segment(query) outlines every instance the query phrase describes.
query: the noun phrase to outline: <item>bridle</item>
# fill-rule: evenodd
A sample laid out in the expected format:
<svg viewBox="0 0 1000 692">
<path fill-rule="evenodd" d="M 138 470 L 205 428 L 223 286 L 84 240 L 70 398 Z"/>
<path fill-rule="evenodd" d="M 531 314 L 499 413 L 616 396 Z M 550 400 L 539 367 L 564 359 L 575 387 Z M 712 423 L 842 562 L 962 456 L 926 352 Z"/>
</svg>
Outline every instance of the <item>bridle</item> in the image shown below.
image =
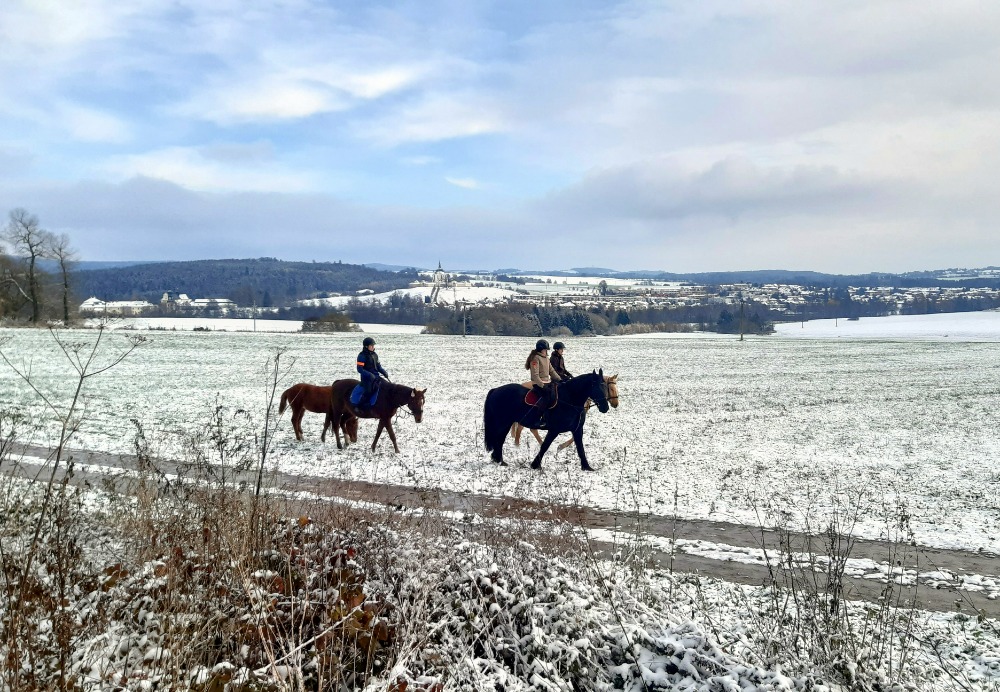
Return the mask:
<svg viewBox="0 0 1000 692">
<path fill-rule="evenodd" d="M 617 383 L 606 380 L 602 385 L 606 392 L 605 398 L 612 407 L 617 408 L 619 397 Z M 588 410 L 596 404 L 592 399 L 588 399 L 584 405 L 584 410 Z"/>
</svg>

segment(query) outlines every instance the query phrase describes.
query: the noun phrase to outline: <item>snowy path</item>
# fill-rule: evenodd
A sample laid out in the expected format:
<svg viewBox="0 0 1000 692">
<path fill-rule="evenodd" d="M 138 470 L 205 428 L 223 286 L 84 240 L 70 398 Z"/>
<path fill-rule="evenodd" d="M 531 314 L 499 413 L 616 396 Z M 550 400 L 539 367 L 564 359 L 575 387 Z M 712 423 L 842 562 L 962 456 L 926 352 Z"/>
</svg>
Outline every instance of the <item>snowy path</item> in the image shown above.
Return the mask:
<svg viewBox="0 0 1000 692">
<path fill-rule="evenodd" d="M 587 530 L 598 552 L 611 553 L 637 533 L 655 567 L 747 584 L 760 584 L 769 580 L 764 551 L 773 559 L 780 539 L 777 533 L 749 525 L 649 514 L 619 513 L 578 506 L 561 507 L 525 499 L 301 475 L 280 473 L 269 482 L 280 492 L 393 506 L 402 511 L 414 509 L 447 514 L 465 526 L 473 526 L 478 518 L 506 518 L 569 522 Z M 979 611 L 989 617 L 1000 617 L 1000 559 L 990 553 L 917 547 L 900 548 L 881 541 L 857 540 L 851 550 L 846 582 L 847 598 L 874 601 L 880 597 L 888 574 L 904 585 L 904 598 L 913 600 L 918 609 L 935 611 Z M 73 483 L 129 477 L 135 467 L 135 457 L 73 449 L 68 455 L 75 463 Z M 43 447 L 23 447 L 15 464 L 7 461 L 1 471 L 32 478 L 48 478 L 46 461 L 54 451 Z M 176 471 L 175 464 L 157 459 L 156 466 L 168 476 Z M 803 534 L 790 535 L 794 551 L 810 539 Z M 816 555 L 822 539 L 812 538 Z"/>
</svg>

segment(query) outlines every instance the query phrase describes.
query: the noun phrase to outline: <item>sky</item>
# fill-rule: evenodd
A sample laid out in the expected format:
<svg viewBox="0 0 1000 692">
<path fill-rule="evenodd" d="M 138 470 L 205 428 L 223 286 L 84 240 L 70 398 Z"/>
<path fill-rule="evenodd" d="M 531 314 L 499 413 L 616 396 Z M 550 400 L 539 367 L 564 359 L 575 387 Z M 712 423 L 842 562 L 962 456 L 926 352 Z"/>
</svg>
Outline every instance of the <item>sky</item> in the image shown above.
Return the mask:
<svg viewBox="0 0 1000 692">
<path fill-rule="evenodd" d="M 647 2 L 422 0 L 411 2 L 291 0 L 4 0 L 0 6 L 0 215 L 21 207 L 38 216 L 44 229 L 67 234 L 82 260 L 177 260 L 256 257 L 466 269 L 599 267 L 679 272 L 778 269 L 857 273 L 1000 265 L 1000 3 L 983 0 L 772 0 L 716 0 Z"/>
</svg>

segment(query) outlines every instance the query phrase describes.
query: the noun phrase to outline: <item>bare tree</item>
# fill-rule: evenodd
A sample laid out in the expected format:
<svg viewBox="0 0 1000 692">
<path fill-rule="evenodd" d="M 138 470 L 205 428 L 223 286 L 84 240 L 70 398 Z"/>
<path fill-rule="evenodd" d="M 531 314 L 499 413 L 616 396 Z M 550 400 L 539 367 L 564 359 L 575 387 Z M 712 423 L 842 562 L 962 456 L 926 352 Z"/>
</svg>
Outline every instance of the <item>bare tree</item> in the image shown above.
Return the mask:
<svg viewBox="0 0 1000 692">
<path fill-rule="evenodd" d="M 42 303 L 40 273 L 38 262 L 40 258 L 48 256 L 51 246 L 51 234 L 40 227 L 39 218 L 21 207 L 10 211 L 9 220 L 3 237 L 13 246 L 14 253 L 23 256 L 26 263 L 25 285 L 18 284 L 15 278 L 11 278 L 22 295 L 26 296 L 31 305 L 31 322 L 37 324 L 40 320 Z"/>
<path fill-rule="evenodd" d="M 70 285 L 69 274 L 78 259 L 77 251 L 70 246 L 70 239 L 66 233 L 51 236 L 51 257 L 58 262 L 60 272 L 63 315 L 63 324 L 68 326 L 70 322 Z"/>
</svg>

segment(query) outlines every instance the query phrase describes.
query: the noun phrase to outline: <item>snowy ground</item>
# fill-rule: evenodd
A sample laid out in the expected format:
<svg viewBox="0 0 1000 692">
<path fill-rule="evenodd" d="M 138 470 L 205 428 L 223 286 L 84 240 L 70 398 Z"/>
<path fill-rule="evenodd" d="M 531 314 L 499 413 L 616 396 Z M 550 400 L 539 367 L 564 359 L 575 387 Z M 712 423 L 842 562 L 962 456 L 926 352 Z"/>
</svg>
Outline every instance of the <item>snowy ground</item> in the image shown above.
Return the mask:
<svg viewBox="0 0 1000 692">
<path fill-rule="evenodd" d="M 198 330 L 237 332 L 277 332 L 284 333 L 301 331 L 302 320 L 272 320 L 236 318 L 176 318 L 126 318 L 110 320 L 88 319 L 85 323 L 86 328 L 95 328 L 102 324 L 112 330 L 139 331 L 191 331 Z M 361 332 L 370 333 L 418 334 L 425 328 L 421 325 L 406 325 L 362 323 L 357 325 Z"/>
<path fill-rule="evenodd" d="M 110 330 L 165 331 L 192 331 L 197 328 L 202 330 L 236 332 L 300 332 L 302 327 L 302 320 L 272 320 L 241 318 L 155 317 L 125 317 L 108 320 L 100 318 L 90 318 L 85 321 L 85 327 L 96 328 L 103 323 Z"/>
<path fill-rule="evenodd" d="M 358 445 L 343 451 L 318 441 L 322 418 L 311 414 L 305 420 L 306 442 L 296 443 L 287 417 L 280 422 L 275 458 L 284 472 L 378 481 L 667 514 L 674 510 L 674 488 L 678 491 L 677 512 L 683 516 L 756 523 L 759 508 L 790 511 L 792 522 L 823 517 L 849 493 L 863 489 L 875 503 L 859 533 L 877 539 L 902 504 L 910 515 L 916 541 L 926 545 L 1000 551 L 1000 438 L 995 434 L 1000 424 L 1000 321 L 988 314 L 996 330 L 990 338 L 979 323 L 976 340 L 934 336 L 944 320 L 906 338 L 831 339 L 702 337 L 649 339 L 628 337 L 571 339 L 566 355 L 571 371 L 603 367 L 608 374 L 620 372 L 621 408 L 589 417 L 585 441 L 597 474 L 580 473 L 573 450 L 546 456 L 544 474 L 525 469 L 537 447 L 506 447 L 511 468 L 490 465 L 482 445 L 482 404 L 489 387 L 524 379 L 523 361 L 534 340 L 388 333 L 379 337 L 379 352 L 394 381 L 428 388 L 424 422 L 400 415 L 396 423 L 402 454 L 395 455 L 384 438 L 374 455 L 368 449 L 376 425 L 363 421 Z M 88 412 L 75 447 L 129 452 L 134 417 L 159 441 L 161 455 L 179 454 L 185 435 L 203 426 L 216 402 L 258 413 L 264 410 L 266 362 L 280 347 L 289 370 L 284 385 L 300 381 L 319 383 L 352 376 L 360 335 L 199 332 L 143 332 L 152 340 L 114 370 L 88 382 Z M 47 332 L 0 330 L 4 353 L 31 370 L 36 384 L 59 401 L 68 399 L 72 385 L 70 368 Z M 0 369 L 0 407 L 14 406 L 41 416 L 43 411 L 9 369 Z M 72 342 L 92 342 L 97 332 L 84 330 L 65 333 Z M 50 443 L 54 426 L 47 424 L 33 442 Z M 110 343 L 123 344 L 122 334 L 109 334 Z M 956 314 L 956 325 L 970 317 Z"/>
<path fill-rule="evenodd" d="M 948 339 L 966 341 L 989 341 L 1000 340 L 1000 311 L 916 315 L 901 315 L 872 318 L 862 318 L 854 321 L 842 319 L 833 320 L 829 319 L 777 324 L 775 328 L 778 335 L 789 338 L 824 338 L 913 339 L 927 340 Z"/>
</svg>

